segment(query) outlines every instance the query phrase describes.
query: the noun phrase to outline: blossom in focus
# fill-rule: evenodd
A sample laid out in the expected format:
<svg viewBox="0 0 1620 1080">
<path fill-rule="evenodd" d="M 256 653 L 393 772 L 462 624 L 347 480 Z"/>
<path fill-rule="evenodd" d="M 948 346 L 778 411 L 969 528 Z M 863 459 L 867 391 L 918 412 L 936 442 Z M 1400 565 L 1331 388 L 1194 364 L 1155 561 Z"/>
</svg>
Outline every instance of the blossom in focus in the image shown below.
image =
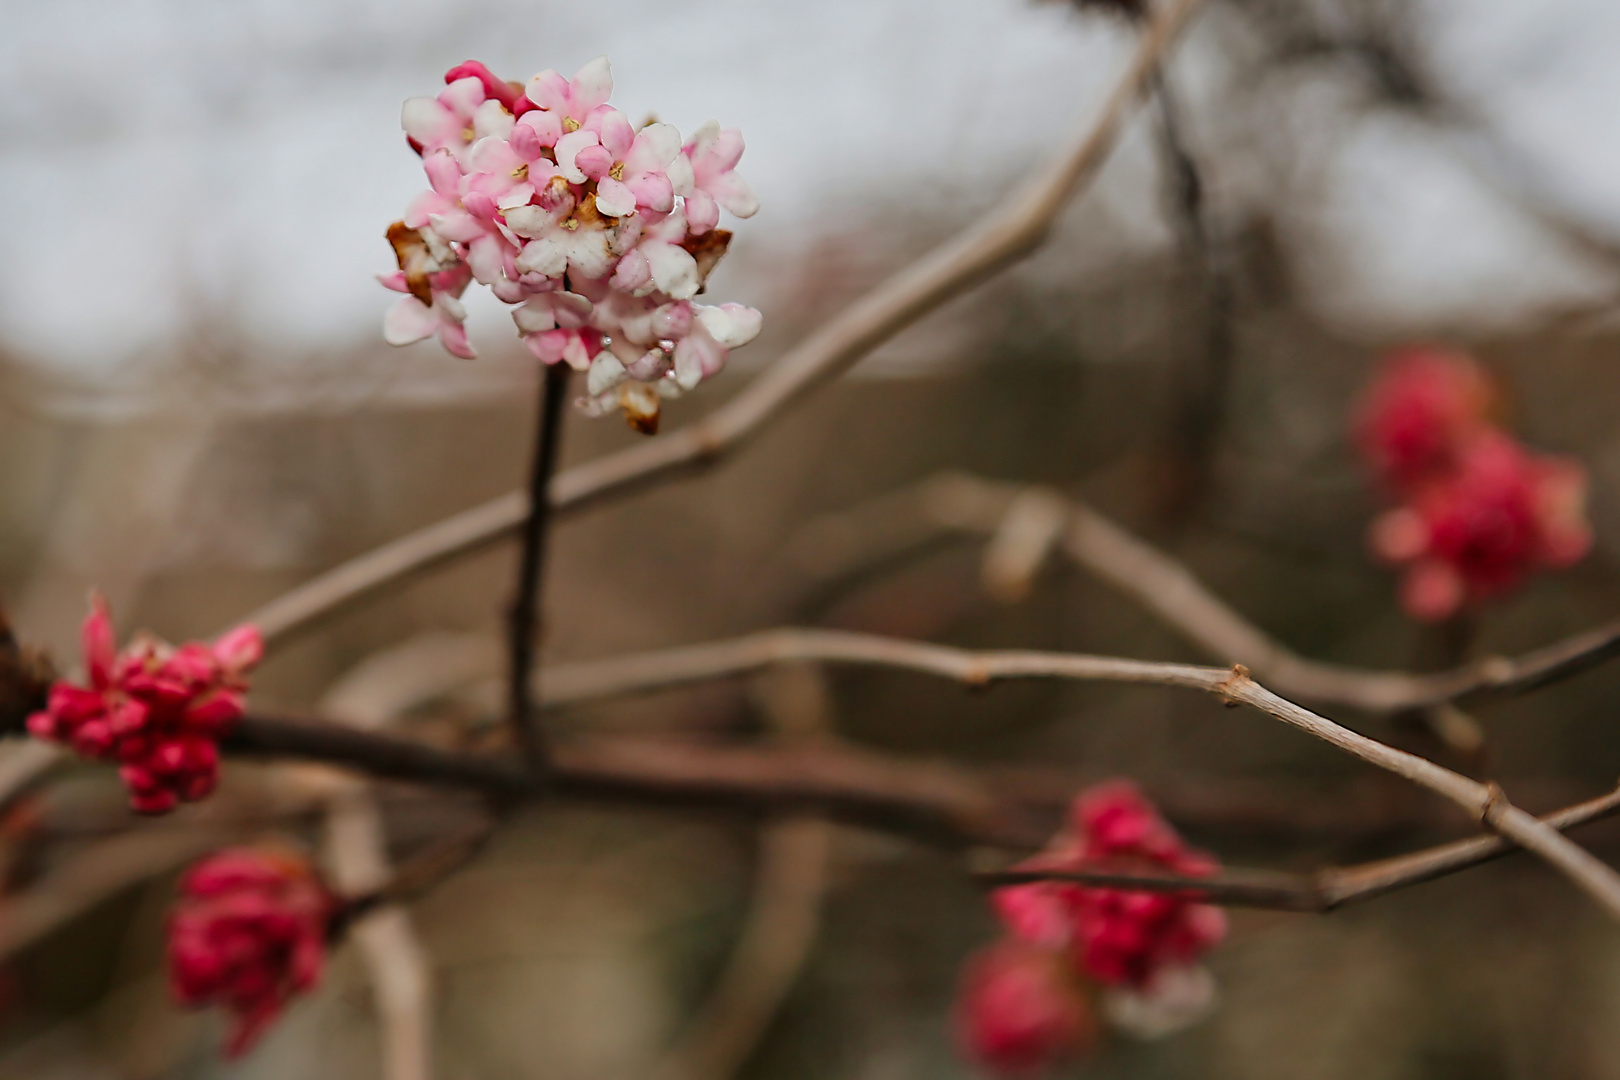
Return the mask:
<svg viewBox="0 0 1620 1080">
<path fill-rule="evenodd" d="M 957 1012 L 958 1037 L 966 1056 L 997 1074 L 1016 1077 L 1041 1073 L 1064 1061 L 1083 1055 L 1097 1043 L 1098 1026 L 1088 994 L 1060 955 L 1008 939 L 974 956 L 965 969 Z"/>
<path fill-rule="evenodd" d="M 233 1014 L 233 1026 L 224 1051 L 233 1058 L 248 1050 L 282 1011 L 289 999 L 316 986 L 323 968 L 328 924 L 339 907 L 337 898 L 320 882 L 306 861 L 288 852 L 239 847 L 222 851 L 194 865 L 183 878 L 168 923 L 168 968 L 172 991 L 179 1002 L 192 1007 L 218 1005 Z"/>
<path fill-rule="evenodd" d="M 437 337 L 453 355 L 471 358 L 462 295 L 472 280 L 487 286 L 500 301 L 513 306 L 520 337 L 537 359 L 589 371 L 587 391 L 576 404 L 590 415 L 621 411 L 638 430 L 656 431 L 661 400 L 680 396 L 723 369 L 732 350 L 748 343 L 760 331 L 760 313 L 737 304 L 691 305 L 729 246 L 731 232 L 718 228 L 722 208 L 740 218 L 756 213 L 759 201 L 735 170 L 744 147 L 741 132 L 707 123 L 686 144 L 672 125 L 651 120 L 638 128 L 608 102 L 614 84 L 606 57 L 587 63 L 571 80 L 549 70 L 523 84 L 502 81 L 481 64 L 471 60 L 447 71 L 443 93 L 408 100 L 401 116 L 411 144 L 422 157 L 430 186 L 387 231 L 400 270 L 379 277 L 385 287 L 405 293 L 385 319 L 385 339 L 396 345 Z"/>
<path fill-rule="evenodd" d="M 1118 1030 L 1148 1038 L 1166 1034 L 1199 1019 L 1213 1002 L 1213 980 L 1197 961 L 1226 936 L 1226 914 L 1192 894 L 1097 887 L 1058 880 L 997 888 L 991 902 L 1006 932 L 1002 941 L 978 956 L 968 970 L 959 1007 L 960 1036 L 973 1058 L 1005 1076 L 1037 1071 L 1092 1044 L 1097 1010 Z M 1132 783 L 1120 781 L 1099 785 L 1078 796 L 1071 809 L 1069 826 L 1040 854 L 1018 865 L 1024 870 L 1150 872 L 1205 878 L 1220 869 L 1213 857 L 1189 847 Z M 1084 1037 L 1071 1037 L 1076 1006 L 1069 1000 L 1078 994 L 1084 1005 Z"/>
<path fill-rule="evenodd" d="M 1488 378 L 1471 359 L 1461 354 L 1414 348 L 1394 353 L 1366 396 L 1355 425 L 1358 445 L 1381 484 L 1396 503 L 1373 521 L 1368 538 L 1377 556 L 1404 569 L 1399 594 L 1402 605 L 1414 618 L 1437 622 L 1516 588 L 1538 569 L 1564 567 L 1579 561 L 1591 547 L 1592 533 L 1585 514 L 1586 472 L 1576 460 L 1535 454 L 1488 420 L 1493 393 Z"/>
<path fill-rule="evenodd" d="M 263 655 L 262 637 L 254 626 L 237 627 L 211 644 L 191 642 L 177 648 L 143 635 L 119 652 L 106 602 L 95 596 L 81 632 L 87 686 L 59 680 L 49 692 L 46 709 L 29 716 L 26 727 L 34 736 L 67 745 L 86 757 L 117 761 L 135 811 L 162 814 L 183 801 L 202 800 L 217 786 L 219 763 L 217 742 L 244 713 L 249 673 Z"/>
</svg>

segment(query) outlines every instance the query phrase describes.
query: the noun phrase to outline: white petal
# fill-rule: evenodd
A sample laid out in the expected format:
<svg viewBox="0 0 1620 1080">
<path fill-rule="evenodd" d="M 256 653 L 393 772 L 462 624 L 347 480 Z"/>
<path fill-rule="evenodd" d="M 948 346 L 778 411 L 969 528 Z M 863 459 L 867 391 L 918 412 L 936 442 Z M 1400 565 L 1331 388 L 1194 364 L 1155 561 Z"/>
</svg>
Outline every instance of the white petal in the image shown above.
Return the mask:
<svg viewBox="0 0 1620 1080">
<path fill-rule="evenodd" d="M 571 84 L 576 109 L 582 114 L 607 101 L 614 87 L 608 57 L 604 55 L 591 60 L 576 73 Z"/>
<path fill-rule="evenodd" d="M 594 397 L 616 386 L 625 379 L 626 371 L 625 366 L 611 352 L 604 350 L 597 355 L 589 370 L 587 385 L 587 392 Z"/>
<path fill-rule="evenodd" d="M 699 127 L 694 133 L 687 145 L 691 148 L 690 153 L 694 156 L 703 152 L 718 139 L 721 130 L 718 121 L 711 119 Z"/>
<path fill-rule="evenodd" d="M 694 189 L 695 180 L 690 160 L 686 154 L 682 153 L 675 156 L 671 161 L 665 171 L 675 193 L 682 196 L 689 195 Z"/>
<path fill-rule="evenodd" d="M 671 244 L 650 244 L 644 248 L 654 280 L 659 289 L 674 299 L 687 299 L 696 294 L 700 284 L 698 269 L 695 259 L 683 249 Z"/>
<path fill-rule="evenodd" d="M 577 272 L 591 278 L 605 277 L 613 270 L 614 258 L 608 247 L 608 238 L 605 230 L 582 228 L 571 234 L 568 244 L 568 263 Z"/>
<path fill-rule="evenodd" d="M 476 136 L 496 137 L 504 140 L 510 134 L 515 122 L 514 117 L 499 101 L 491 99 L 482 103 L 474 113 L 473 124 Z"/>
<path fill-rule="evenodd" d="M 435 140 L 455 120 L 434 97 L 411 97 L 403 103 L 401 114 L 401 124 L 407 134 L 421 143 L 428 143 Z"/>
<path fill-rule="evenodd" d="M 517 269 L 523 273 L 538 273 L 550 278 L 564 274 L 568 264 L 568 249 L 553 235 L 530 241 L 516 259 Z"/>
<path fill-rule="evenodd" d="M 719 204 L 738 218 L 749 218 L 758 211 L 760 204 L 758 198 L 744 179 L 734 172 L 721 174 L 709 187 L 709 191 Z"/>
<path fill-rule="evenodd" d="M 674 357 L 674 377 L 676 384 L 685 390 L 691 390 L 701 382 L 704 376 L 702 354 L 696 343 L 689 338 L 681 341 L 677 346 Z"/>
<path fill-rule="evenodd" d="M 633 167 L 641 164 L 644 154 L 646 163 L 662 169 L 668 166 L 680 152 L 682 143 L 678 130 L 671 124 L 660 122 L 646 126 L 639 133 L 626 166 Z"/>
<path fill-rule="evenodd" d="M 696 312 L 697 317 L 709 334 L 720 344 L 728 349 L 740 347 L 752 341 L 759 333 L 762 327 L 762 315 L 759 311 L 740 304 L 729 303 L 714 307 L 697 307 Z"/>
<path fill-rule="evenodd" d="M 384 324 L 384 339 L 391 345 L 402 346 L 426 339 L 436 332 L 439 320 L 437 315 L 428 307 L 412 296 L 405 296 L 394 304 L 386 314 Z"/>
<path fill-rule="evenodd" d="M 552 294 L 552 305 L 559 326 L 570 329 L 576 329 L 586 325 L 593 311 L 593 303 L 587 298 L 575 293 L 565 291 Z"/>
<path fill-rule="evenodd" d="M 440 95 L 443 104 L 460 118 L 465 117 L 470 118 L 485 99 L 485 94 L 482 81 L 475 77 L 469 76 L 450 83 Z"/>
<path fill-rule="evenodd" d="M 507 209 L 504 214 L 505 223 L 510 231 L 525 238 L 533 239 L 545 236 L 555 224 L 555 216 L 538 206 L 526 205 Z"/>
<path fill-rule="evenodd" d="M 513 320 L 522 334 L 538 333 L 554 329 L 556 325 L 553 310 L 549 301 L 549 294 L 531 299 L 514 309 L 512 313 Z"/>
</svg>

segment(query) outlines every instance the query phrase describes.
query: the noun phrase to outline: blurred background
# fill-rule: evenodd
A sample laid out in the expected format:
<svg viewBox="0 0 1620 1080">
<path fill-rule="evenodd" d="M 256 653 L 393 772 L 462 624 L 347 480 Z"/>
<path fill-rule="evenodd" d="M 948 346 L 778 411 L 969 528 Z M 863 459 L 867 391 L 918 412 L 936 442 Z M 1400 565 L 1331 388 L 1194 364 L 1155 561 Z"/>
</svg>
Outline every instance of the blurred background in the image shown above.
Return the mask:
<svg viewBox="0 0 1620 1080">
<path fill-rule="evenodd" d="M 839 626 L 954 643 L 1204 660 L 1136 607 L 1073 567 L 1053 563 L 1017 603 L 982 588 L 983 536 L 885 533 L 893 498 L 946 469 L 1064 489 L 1175 553 L 1248 617 L 1306 656 L 1384 667 L 1422 665 L 1430 645 L 1396 606 L 1393 576 L 1366 556 L 1362 534 L 1377 504 L 1345 442 L 1348 409 L 1384 347 L 1419 338 L 1468 346 L 1505 384 L 1519 435 L 1588 466 L 1597 548 L 1577 568 L 1541 578 L 1480 620 L 1477 652 L 1519 652 L 1615 616 L 1620 599 L 1620 170 L 1620 8 L 1594 0 L 1210 0 L 1167 67 L 1165 107 L 1147 106 L 1040 254 L 920 322 L 718 469 L 562 522 L 548 588 L 547 663 L 706 640 L 783 623 Z M 747 134 L 742 171 L 763 199 L 709 289 L 764 311 L 766 330 L 721 379 L 667 408 L 667 427 L 694 420 L 865 289 L 1000 202 L 1089 120 L 1123 64 L 1134 31 L 1107 6 L 1004 0 L 824 0 L 820 3 L 291 0 L 8 0 L 0 20 L 0 383 L 0 589 L 22 637 L 70 661 L 88 587 L 107 593 L 124 627 L 202 636 L 330 565 L 522 483 L 536 374 L 497 303 L 470 303 L 477 362 L 381 344 L 386 227 L 423 182 L 398 126 L 398 105 L 471 56 L 511 79 L 611 56 L 619 107 L 691 129 L 712 117 Z M 1111 1042 L 1072 1073 L 1117 1078 L 1620 1078 L 1620 936 L 1585 899 L 1538 865 L 1517 858 L 1326 917 L 1237 911 L 1231 940 L 1210 958 L 1224 997 L 1204 1023 L 1155 1043 Z M 438 1076 L 676 1078 L 782 836 L 761 821 L 547 804 L 520 817 L 471 865 L 411 911 L 433 969 Z M 1301 868 L 1379 856 L 1469 832 L 1469 822 L 1266 719 L 1163 690 L 1012 685 L 981 696 L 905 674 L 833 672 L 812 686 L 812 723 L 870 747 L 1016 770 L 1023 763 L 1139 780 L 1191 838 L 1235 864 Z M 218 1022 L 168 1005 L 158 960 L 173 871 L 202 839 L 264 830 L 264 812 L 185 816 L 143 880 L 107 891 L 7 961 L 0 979 L 0 1077 L 376 1077 L 375 1011 L 353 946 L 339 951 L 327 981 L 240 1064 L 217 1060 Z M 973 1074 L 953 1051 L 949 1011 L 961 960 L 996 930 L 957 856 L 841 827 L 800 849 L 824 871 L 797 885 L 803 961 L 727 1066 L 702 1078 L 902 1080 Z M 426 734 L 448 714 L 478 724 L 496 711 L 499 625 L 515 554 L 503 546 L 344 613 L 271 659 L 255 689 L 262 707 L 308 710 L 358 681 L 387 697 L 388 657 L 461 656 L 465 669 L 436 699 L 411 701 Z M 1378 736 L 1502 782 L 1520 805 L 1541 811 L 1605 791 L 1620 771 L 1619 670 L 1603 668 L 1529 697 L 1480 705 L 1489 756 L 1460 763 L 1418 729 L 1345 715 Z M 807 690 L 748 679 L 555 715 L 559 730 L 735 738 L 780 729 Z M 6 887 L 17 895 L 128 825 L 110 774 L 70 772 L 1 840 Z M 397 790 L 382 797 L 391 840 L 405 848 L 471 809 Z M 565 466 L 639 439 L 616 422 L 569 419 Z M 252 795 L 274 770 L 233 764 L 225 784 Z M 1620 859 L 1620 832 L 1599 825 L 1581 835 L 1606 859 Z M 291 811 L 273 824 L 317 844 L 319 821 Z"/>
</svg>

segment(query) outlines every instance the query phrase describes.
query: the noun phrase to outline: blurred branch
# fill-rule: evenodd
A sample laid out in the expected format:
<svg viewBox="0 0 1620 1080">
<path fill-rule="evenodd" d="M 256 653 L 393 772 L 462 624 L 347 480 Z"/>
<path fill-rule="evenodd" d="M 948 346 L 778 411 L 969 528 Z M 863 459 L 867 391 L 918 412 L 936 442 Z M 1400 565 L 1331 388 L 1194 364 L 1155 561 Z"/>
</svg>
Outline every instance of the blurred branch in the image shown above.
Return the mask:
<svg viewBox="0 0 1620 1080">
<path fill-rule="evenodd" d="M 1224 420 L 1235 347 L 1233 282 L 1229 255 L 1208 211 L 1207 185 L 1187 142 L 1183 114 L 1164 65 L 1153 75 L 1159 121 L 1160 149 L 1172 206 L 1172 226 L 1179 237 L 1185 258 L 1194 270 L 1204 300 L 1199 339 L 1178 351 L 1167 450 L 1164 509 L 1173 520 L 1195 510 L 1211 482 L 1212 452 Z"/>
<path fill-rule="evenodd" d="M 835 826 L 820 817 L 790 816 L 770 819 L 761 828 L 759 859 L 750 907 L 740 936 L 713 991 L 679 1041 L 654 1071 L 658 1080 L 730 1080 L 747 1061 L 794 985 L 817 937 L 835 837 Z M 827 687 L 819 669 L 806 665 L 781 669 L 761 687 L 760 699 L 771 728 L 786 743 L 815 739 L 829 730 Z"/>
<path fill-rule="evenodd" d="M 0 960 L 5 958 L 84 914 L 97 904 L 150 877 L 169 872 L 207 852 L 228 843 L 239 832 L 226 826 L 152 825 L 89 844 L 24 891 L 0 899 Z"/>
<path fill-rule="evenodd" d="M 834 745 L 779 748 L 707 747 L 645 739 L 620 739 L 558 744 L 552 784 L 543 793 L 520 766 L 506 759 L 443 751 L 391 736 L 354 731 L 315 721 L 273 720 L 255 717 L 245 720 L 232 739 L 230 749 L 249 754 L 314 758 L 398 780 L 469 787 L 502 798 L 538 797 L 542 794 L 658 805 L 743 809 L 815 809 L 841 820 L 956 846 L 1039 847 L 1049 836 L 1038 812 L 1017 793 L 1001 794 L 980 774 L 938 763 L 913 762 Z M 1613 795 L 1569 808 L 1540 822 L 1512 808 L 1492 789 L 1356 734 L 1274 698 L 1248 680 L 1219 669 L 1183 669 L 1217 680 L 1199 688 L 1285 714 L 1284 718 L 1352 752 L 1398 763 L 1393 771 L 1425 774 L 1423 782 L 1473 811 L 1501 835 L 1452 844 L 1380 864 L 1391 874 L 1379 885 L 1369 868 L 1360 883 L 1367 897 L 1460 870 L 1519 847 L 1522 835 L 1539 843 L 1547 832 L 1607 817 L 1620 810 L 1620 799 Z M 1162 888 L 1185 888 L 1186 883 L 1174 879 Z"/>
<path fill-rule="evenodd" d="M 1090 181 L 1109 154 L 1167 51 L 1202 0 L 1176 0 L 1142 32 L 1135 54 L 1097 116 L 1079 139 L 1026 189 L 952 239 L 875 288 L 781 358 L 729 402 L 690 427 L 560 473 L 549 487 L 552 512 L 569 511 L 714 462 L 736 449 L 811 390 L 841 374 L 873 349 L 954 297 L 983 283 L 989 276 L 1031 254 L 1047 239 L 1063 206 Z M 528 498 L 512 492 L 343 563 L 248 615 L 270 642 L 378 589 L 498 541 L 517 529 L 528 516 Z"/>
<path fill-rule="evenodd" d="M 1092 871 L 1062 872 L 1012 869 L 977 873 L 976 879 L 991 887 L 1049 880 L 1149 891 L 1196 891 L 1201 897 L 1220 904 L 1315 912 L 1324 912 L 1439 878 L 1513 853 L 1517 846 L 1502 837 L 1479 837 L 1457 841 L 1394 858 L 1339 868 L 1328 868 L 1304 875 L 1259 871 L 1230 871 L 1208 878 L 1110 871 L 1105 867 Z M 1620 813 L 1619 790 L 1540 818 L 1546 826 L 1561 831 Z"/>
<path fill-rule="evenodd" d="M 931 644 L 828 631 L 787 630 L 704 648 L 710 655 L 700 656 L 702 670 L 772 661 L 785 652 L 791 657 L 906 669 L 953 679 L 980 688 L 1002 678 L 1049 678 L 1137 683 L 1194 689 L 1213 694 L 1229 705 L 1248 704 L 1327 743 L 1452 801 L 1492 830 L 1510 838 L 1561 870 L 1614 916 L 1620 919 L 1620 875 L 1507 801 L 1498 786 L 1484 784 L 1350 730 L 1278 696 L 1253 681 L 1241 664 L 1228 669 L 1074 654 L 1025 651 L 975 652 Z M 375 746 L 353 741 L 359 733 L 340 733 L 327 724 L 292 724 L 245 720 L 229 740 L 235 747 L 275 750 L 279 738 L 283 752 L 302 742 L 305 754 L 324 738 L 322 755 L 387 776 L 414 770 L 423 780 L 438 774 L 442 782 L 477 783 L 532 797 L 532 784 L 514 784 L 510 767 L 499 761 L 459 758 L 413 744 Z M 805 779 L 839 788 L 843 778 L 815 772 L 779 777 L 799 783 L 797 793 L 770 789 L 768 762 L 758 756 L 743 770 L 705 776 L 665 771 L 670 757 L 667 746 L 641 763 L 650 769 L 638 786 L 644 795 L 659 791 L 676 798 L 806 799 Z M 599 793 L 624 788 L 625 775 L 596 777 Z M 880 792 L 879 806 L 894 811 L 893 792 Z M 759 652 L 759 639 L 775 644 L 776 654 Z M 861 800 L 864 810 L 875 807 L 869 789 Z M 568 786 L 559 767 L 559 790 Z"/>
<path fill-rule="evenodd" d="M 830 517 L 849 517 L 900 544 L 915 545 L 944 530 L 997 535 L 1020 509 L 1039 499 L 1048 518 L 1062 514 L 1061 547 L 1072 560 L 1133 599 L 1215 660 L 1242 664 L 1284 693 L 1325 704 L 1346 705 L 1380 714 L 1439 705 L 1471 694 L 1529 691 L 1573 675 L 1620 655 L 1620 620 L 1609 622 L 1514 658 L 1488 657 L 1445 671 L 1422 675 L 1357 668 L 1304 658 L 1266 634 L 1207 588 L 1185 565 L 1137 537 L 1079 501 L 1047 488 L 986 480 L 953 471 L 937 475 L 912 488 L 881 497 L 871 505 Z M 844 531 L 841 521 L 823 520 L 804 530 L 806 543 L 827 546 L 828 537 Z M 568 669 L 570 689 L 583 670 Z M 1038 567 L 1025 558 L 1023 574 L 1032 574 Z"/>
<path fill-rule="evenodd" d="M 1557 867 L 1616 918 L 1620 918 L 1620 875 L 1507 801 L 1502 791 L 1350 730 L 1260 687 L 1241 664 L 1227 669 L 1076 654 L 1017 651 L 978 653 L 932 644 L 831 631 L 783 630 L 772 633 L 794 659 L 817 659 L 913 670 L 982 688 L 1005 678 L 1067 678 L 1136 683 L 1201 690 L 1230 704 L 1246 704 L 1453 802 L 1482 823 Z M 669 753 L 669 745 L 637 761 L 644 771 L 637 777 L 610 771 L 593 772 L 587 760 L 578 771 L 557 768 L 559 791 L 699 800 L 828 803 L 829 813 L 847 810 L 887 813 L 918 810 L 888 784 L 910 778 L 877 770 L 805 769 L 804 751 L 753 751 L 752 759 L 733 758 L 719 771 Z M 357 766 L 382 776 L 464 784 L 532 798 L 536 791 L 503 760 L 447 754 L 400 740 L 369 744 L 359 732 L 344 732 L 333 725 L 245 720 L 227 742 L 238 750 L 287 751 Z M 745 653 L 759 641 L 705 646 L 713 653 Z M 849 801 L 850 780 L 868 785 Z M 729 656 L 722 656 L 718 667 L 735 667 Z M 940 805 L 931 806 L 937 824 Z"/>
</svg>

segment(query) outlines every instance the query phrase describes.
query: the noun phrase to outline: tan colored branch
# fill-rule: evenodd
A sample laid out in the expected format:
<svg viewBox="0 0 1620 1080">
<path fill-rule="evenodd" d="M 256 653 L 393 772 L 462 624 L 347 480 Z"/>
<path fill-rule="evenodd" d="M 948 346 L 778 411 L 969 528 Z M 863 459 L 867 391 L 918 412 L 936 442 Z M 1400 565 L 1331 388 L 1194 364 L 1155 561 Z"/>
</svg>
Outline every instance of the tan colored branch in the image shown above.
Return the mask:
<svg viewBox="0 0 1620 1080">
<path fill-rule="evenodd" d="M 1047 488 L 992 481 L 953 471 L 811 525 L 804 532 L 806 546 L 826 547 L 826 538 L 844 531 L 842 521 L 878 536 L 887 546 L 917 544 L 942 530 L 1005 537 L 1012 524 L 1034 518 L 1041 528 L 1026 543 L 1016 573 L 1029 576 L 1031 553 L 1054 514 L 1063 518 L 1058 540 L 1063 551 L 1075 562 L 1136 601 L 1195 646 L 1222 663 L 1241 663 L 1281 693 L 1324 704 L 1340 704 L 1380 714 L 1433 706 L 1473 693 L 1522 691 L 1562 678 L 1620 654 L 1620 619 L 1514 658 L 1490 657 L 1445 672 L 1423 675 L 1350 667 L 1303 658 L 1262 631 L 1204 585 L 1187 567 L 1082 503 Z M 987 578 L 997 579 L 1013 572 L 1005 567 L 1006 543 L 993 541 L 985 561 Z"/>
<path fill-rule="evenodd" d="M 807 393 L 839 375 L 898 332 L 1037 249 L 1049 235 L 1063 206 L 1083 189 L 1109 155 L 1135 105 L 1151 87 L 1153 73 L 1202 0 L 1175 0 L 1141 35 L 1136 52 L 1097 116 L 1079 139 L 1025 189 L 955 237 L 871 291 L 785 355 L 731 401 L 694 425 L 558 474 L 549 487 L 553 512 L 567 512 L 712 462 L 739 447 Z M 526 518 L 528 498 L 516 491 L 352 559 L 267 604 L 249 616 L 271 642 L 390 583 L 477 550 L 514 532 Z"/>
<path fill-rule="evenodd" d="M 584 686 L 596 693 L 644 689 L 748 669 L 788 659 L 846 663 L 909 670 L 957 680 L 969 686 L 987 686 L 993 681 L 1018 678 L 1050 678 L 1137 683 L 1195 689 L 1211 693 L 1229 704 L 1246 703 L 1347 752 L 1447 798 L 1484 825 L 1513 840 L 1557 867 L 1616 917 L 1620 919 L 1620 875 L 1511 804 L 1495 789 L 1353 731 L 1276 695 L 1253 681 L 1241 666 L 1224 669 L 1086 655 L 1024 651 L 975 652 L 943 646 L 854 633 L 813 630 L 781 630 L 719 644 L 609 661 L 575 676 L 574 688 Z M 750 769 L 750 775 L 695 777 L 677 774 L 665 776 L 683 797 L 759 797 L 767 792 L 736 790 L 760 777 Z M 511 778 L 499 764 L 480 762 L 489 782 L 508 785 L 515 793 L 530 793 L 528 786 Z M 425 747 L 404 755 L 412 768 L 443 768 L 444 761 L 424 761 Z M 836 786 L 845 778 L 812 772 L 792 779 Z M 355 763 L 381 765 L 362 746 L 344 748 Z M 557 784 L 563 794 L 578 778 L 559 765 Z M 645 761 L 656 772 L 670 768 L 666 752 Z M 245 723 L 235 735 L 239 746 L 244 734 L 277 734 Z M 561 668 L 550 677 L 553 690 L 562 689 Z"/>
<path fill-rule="evenodd" d="M 1348 867 L 1323 869 L 1307 875 L 1257 871 L 1230 871 L 1206 878 L 1137 872 L 1125 867 L 1115 872 L 1104 866 L 1083 871 L 1002 870 L 978 872 L 975 878 L 990 887 L 1050 880 L 1151 891 L 1194 891 L 1210 902 L 1228 905 L 1315 912 L 1325 912 L 1454 873 L 1512 853 L 1518 847 L 1507 839 L 1485 836 L 1457 841 L 1401 856 Z M 1541 818 L 1543 824 L 1560 831 L 1620 813 L 1619 790 Z"/>
<path fill-rule="evenodd" d="M 789 816 L 769 819 L 761 828 L 759 861 L 750 908 L 742 932 L 713 992 L 665 1060 L 654 1070 L 657 1080 L 730 1080 L 747 1061 L 796 982 L 819 931 L 821 903 L 827 886 L 836 830 L 821 817 Z M 828 697 L 824 679 L 814 667 L 803 665 L 781 669 L 761 687 L 760 701 L 778 739 L 813 739 L 828 732 Z"/>
<path fill-rule="evenodd" d="M 1620 920 L 1620 875 L 1476 781 L 1352 731 L 1276 695 L 1253 681 L 1242 667 L 1227 670 L 1095 656 L 1027 651 L 978 652 L 849 632 L 818 630 L 777 630 L 729 641 L 554 670 L 550 682 L 559 702 L 571 691 L 578 698 L 648 689 L 727 674 L 791 660 L 899 668 L 951 678 L 971 686 L 987 686 L 993 681 L 1023 678 L 1051 678 L 1145 683 L 1203 690 L 1232 703 L 1244 702 L 1362 759 L 1427 788 L 1456 803 L 1482 823 L 1523 845 L 1560 869 Z"/>
</svg>

